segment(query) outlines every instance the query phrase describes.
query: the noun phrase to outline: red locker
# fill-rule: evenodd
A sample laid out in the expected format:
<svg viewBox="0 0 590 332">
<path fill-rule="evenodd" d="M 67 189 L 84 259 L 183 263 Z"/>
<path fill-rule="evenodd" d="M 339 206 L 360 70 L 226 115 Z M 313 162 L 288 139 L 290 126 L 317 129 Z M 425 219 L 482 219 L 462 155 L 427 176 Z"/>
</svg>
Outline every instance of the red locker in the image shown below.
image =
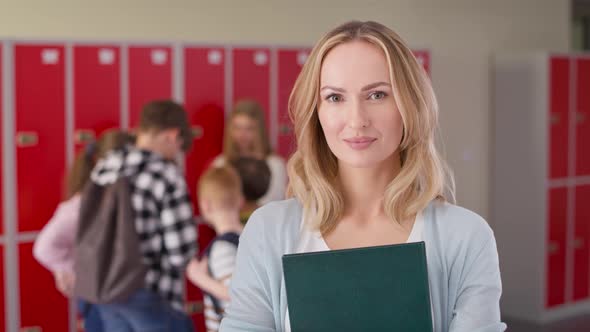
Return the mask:
<svg viewBox="0 0 590 332">
<path fill-rule="evenodd" d="M 103 45 L 99 46 L 86 45 L 74 47 L 74 139 L 77 150 L 90 140 L 97 137 L 100 133 L 107 129 L 120 127 L 120 50 L 118 46 L 112 45 Z"/>
<path fill-rule="evenodd" d="M 425 70 L 428 75 L 431 75 L 430 55 L 429 51 L 423 50 L 414 50 L 413 52 L 419 63 L 422 64 Z"/>
<path fill-rule="evenodd" d="M 568 176 L 568 151 L 569 145 L 568 141 L 569 111 L 570 104 L 569 100 L 570 82 L 570 60 L 567 58 L 559 58 L 555 57 L 550 60 L 550 85 L 549 89 L 550 111 L 550 117 L 549 166 L 549 173 L 551 178 L 559 178 Z"/>
<path fill-rule="evenodd" d="M 590 293 L 589 289 L 590 285 L 590 265 L 590 203 L 590 185 L 575 187 L 575 211 L 574 224 L 575 228 L 574 249 L 574 280 L 573 285 L 574 289 L 573 300 L 583 300 L 588 299 Z"/>
<path fill-rule="evenodd" d="M 198 213 L 196 188 L 199 177 L 212 160 L 221 153 L 222 147 L 224 124 L 224 113 L 223 108 L 225 97 L 225 56 L 223 48 L 186 48 L 184 52 L 185 66 L 185 105 L 195 136 L 193 147 L 186 157 L 186 170 L 187 184 L 193 194 L 196 215 Z M 200 289 L 187 282 L 187 311 L 192 317 L 197 330 L 205 330 L 204 319 L 202 305 L 203 301 Z M 208 225 L 200 224 L 198 228 L 199 240 L 199 249 L 204 249 L 216 234 Z"/>
<path fill-rule="evenodd" d="M 292 124 L 289 118 L 288 109 L 288 101 L 295 82 L 311 50 L 307 49 L 295 50 L 290 49 L 278 50 L 278 140 L 277 153 L 287 160 L 296 147 L 296 143 L 294 134 Z"/>
<path fill-rule="evenodd" d="M 186 48 L 184 56 L 185 60 L 185 82 L 184 86 L 185 106 L 195 137 L 193 148 L 187 155 L 186 173 L 188 185 L 196 202 L 196 187 L 198 179 L 204 170 L 215 157 L 220 154 L 222 150 L 224 126 L 225 78 L 225 57 L 223 48 Z"/>
<path fill-rule="evenodd" d="M 138 123 L 142 107 L 148 102 L 158 99 L 172 99 L 172 55 L 171 48 L 167 46 L 146 46 L 144 47 L 129 47 L 129 85 L 128 89 L 129 93 L 129 124 L 130 128 L 134 128 Z"/>
<path fill-rule="evenodd" d="M 4 245 L 0 245 L 0 329 L 6 330 L 5 307 L 5 302 L 4 279 Z"/>
<path fill-rule="evenodd" d="M 547 283 L 546 306 L 550 307 L 563 304 L 565 301 L 566 247 L 567 225 L 567 188 L 555 188 L 549 190 L 548 210 L 549 214 L 547 256 Z"/>
<path fill-rule="evenodd" d="M 18 217 L 18 231 L 37 231 L 49 220 L 63 193 L 63 177 L 65 162 L 65 54 L 63 45 L 17 45 L 15 47 L 15 84 L 16 146 Z"/>
<path fill-rule="evenodd" d="M 576 101 L 577 105 L 575 109 L 576 137 L 576 176 L 590 176 L 590 155 L 588 152 L 588 147 L 590 144 L 590 94 L 588 93 L 590 90 L 590 58 L 580 58 L 576 60 Z"/>
<path fill-rule="evenodd" d="M 0 137 L 3 137 L 2 130 L 3 126 L 2 117 L 1 115 L 4 114 L 3 105 L 3 46 L 0 42 Z M 3 234 L 3 200 L 0 200 L 0 235 Z M 4 144 L 0 144 L 0 165 L 3 165 L 3 150 Z M 2 178 L 3 180 L 2 172 L 0 172 L 0 188 L 3 188 L 3 183 Z M 0 323 L 3 323 L 0 326 L 4 326 L 3 319 Z M 3 315 L 3 310 L 2 312 L 0 315 Z"/>
<path fill-rule="evenodd" d="M 267 129 L 271 127 L 270 90 L 270 50 L 265 48 L 249 48 L 247 49 L 234 49 L 233 54 L 233 101 L 235 102 L 241 99 L 253 99 L 260 103 L 266 113 L 266 123 Z"/>
<path fill-rule="evenodd" d="M 55 287 L 54 279 L 51 273 L 36 262 L 32 254 L 33 243 L 21 243 L 19 246 L 19 265 L 20 295 L 21 329 L 28 328 L 39 327 L 43 331 L 67 331 L 69 326 L 68 321 L 68 300 L 57 291 Z"/>
</svg>

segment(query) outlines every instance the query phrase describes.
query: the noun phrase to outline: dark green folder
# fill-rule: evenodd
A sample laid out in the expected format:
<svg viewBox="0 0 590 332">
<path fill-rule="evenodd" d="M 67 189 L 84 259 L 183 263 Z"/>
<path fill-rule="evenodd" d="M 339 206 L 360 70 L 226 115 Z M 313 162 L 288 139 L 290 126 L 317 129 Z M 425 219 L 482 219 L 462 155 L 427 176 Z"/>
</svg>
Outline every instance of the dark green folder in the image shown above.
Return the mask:
<svg viewBox="0 0 590 332">
<path fill-rule="evenodd" d="M 283 255 L 283 264 L 291 328 L 293 332 L 397 331 L 402 332 L 432 332 L 431 309 L 424 242 L 405 244 L 298 254 Z"/>
</svg>

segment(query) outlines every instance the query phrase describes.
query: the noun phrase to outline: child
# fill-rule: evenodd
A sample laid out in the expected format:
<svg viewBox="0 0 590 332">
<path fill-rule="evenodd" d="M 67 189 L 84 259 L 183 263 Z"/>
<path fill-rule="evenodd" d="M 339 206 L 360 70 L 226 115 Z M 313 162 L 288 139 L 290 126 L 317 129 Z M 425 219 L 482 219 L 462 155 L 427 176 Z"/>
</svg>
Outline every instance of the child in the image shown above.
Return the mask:
<svg viewBox="0 0 590 332">
<path fill-rule="evenodd" d="M 37 261 L 53 273 L 57 289 L 66 297 L 71 297 L 75 277 L 73 273 L 73 254 L 75 238 L 78 225 L 78 212 L 80 205 L 80 192 L 88 181 L 92 170 L 97 160 L 104 156 L 110 150 L 120 148 L 131 142 L 131 137 L 123 131 L 113 129 L 104 133 L 97 142 L 92 142 L 79 152 L 67 176 L 65 200 L 58 206 L 52 218 L 44 227 L 36 239 L 33 250 L 33 254 Z M 100 319 L 92 310 L 88 311 L 83 310 L 86 332 L 102 331 Z"/>
<path fill-rule="evenodd" d="M 200 210 L 203 217 L 215 230 L 217 235 L 205 250 L 204 258 L 200 261 L 193 259 L 187 269 L 187 278 L 205 292 L 205 315 L 207 331 L 212 332 L 217 331 L 229 299 L 228 288 L 235 264 L 239 235 L 243 229 L 239 217 L 243 200 L 240 177 L 234 169 L 227 167 L 211 168 L 203 174 L 198 185 L 198 198 Z"/>
<path fill-rule="evenodd" d="M 127 299 L 111 303 L 100 303 L 96 305 L 101 316 L 105 331 L 193 331 L 192 322 L 184 311 L 183 277 L 187 264 L 196 252 L 196 230 L 190 198 L 184 177 L 176 162 L 179 154 L 188 151 L 193 140 L 187 115 L 182 106 L 170 100 L 158 100 L 146 104 L 143 108 L 136 134 L 135 144 L 109 154 L 98 162 L 91 175 L 91 180 L 97 185 L 104 186 L 114 183 L 122 177 L 127 177 L 130 183 L 130 199 L 134 215 L 134 225 L 140 240 L 140 249 L 144 264 L 148 267 L 145 277 L 144 287 L 133 292 Z"/>
<path fill-rule="evenodd" d="M 248 157 L 240 157 L 231 163 L 240 176 L 245 203 L 240 213 L 240 219 L 243 225 L 245 224 L 252 213 L 260 206 L 258 202 L 265 194 L 268 190 L 271 179 L 271 171 L 268 165 L 264 160 Z"/>
</svg>

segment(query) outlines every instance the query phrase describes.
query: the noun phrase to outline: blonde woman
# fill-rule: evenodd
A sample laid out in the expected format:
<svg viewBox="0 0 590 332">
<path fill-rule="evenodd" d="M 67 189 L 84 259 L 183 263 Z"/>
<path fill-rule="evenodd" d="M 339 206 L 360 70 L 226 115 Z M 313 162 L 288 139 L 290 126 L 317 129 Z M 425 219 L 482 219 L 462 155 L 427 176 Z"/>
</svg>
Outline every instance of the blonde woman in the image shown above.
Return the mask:
<svg viewBox="0 0 590 332">
<path fill-rule="evenodd" d="M 221 328 L 222 332 L 251 331 L 291 331 L 281 261 L 283 254 L 394 244 L 425 241 L 433 312 L 432 321 L 435 332 L 503 332 L 506 327 L 500 320 L 499 304 L 501 285 L 496 245 L 492 231 L 485 221 L 474 213 L 452 204 L 453 183 L 435 146 L 435 133 L 438 125 L 436 100 L 429 80 L 410 50 L 397 34 L 383 25 L 372 22 L 350 22 L 331 31 L 317 43 L 294 86 L 289 103 L 298 145 L 297 150 L 289 162 L 290 192 L 294 198 L 264 206 L 253 214 L 242 235 L 230 292 L 231 301 Z"/>
<path fill-rule="evenodd" d="M 271 201 L 284 200 L 287 183 L 287 174 L 285 162 L 282 158 L 272 153 L 271 147 L 266 130 L 263 110 L 260 104 L 252 100 L 242 100 L 237 102 L 228 121 L 224 136 L 223 154 L 216 158 L 213 162 L 213 166 L 218 167 L 224 166 L 228 160 L 231 163 L 242 157 L 247 157 L 261 160 L 265 160 L 271 172 L 271 179 L 267 192 L 259 199 L 258 203 L 262 205 Z"/>
</svg>

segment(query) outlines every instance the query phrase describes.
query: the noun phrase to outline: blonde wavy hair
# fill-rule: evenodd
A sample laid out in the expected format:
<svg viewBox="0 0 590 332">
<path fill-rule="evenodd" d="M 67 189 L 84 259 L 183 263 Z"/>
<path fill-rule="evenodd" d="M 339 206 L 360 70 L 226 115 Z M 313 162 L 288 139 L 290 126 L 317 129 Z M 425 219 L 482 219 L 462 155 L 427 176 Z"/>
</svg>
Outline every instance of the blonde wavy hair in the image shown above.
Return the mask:
<svg viewBox="0 0 590 332">
<path fill-rule="evenodd" d="M 254 149 L 256 153 L 258 153 L 265 158 L 272 154 L 272 148 L 267 134 L 264 111 L 261 105 L 257 101 L 248 99 L 237 101 L 228 120 L 224 134 L 223 153 L 226 161 L 231 162 L 235 161 L 240 157 L 237 145 L 232 137 L 231 128 L 233 125 L 233 119 L 238 116 L 242 115 L 248 117 L 256 123 L 257 127 L 257 136 Z"/>
<path fill-rule="evenodd" d="M 328 146 L 319 121 L 317 109 L 319 100 L 320 72 L 323 61 L 330 50 L 341 44 L 359 40 L 373 44 L 383 50 L 388 63 L 394 98 L 403 122 L 403 135 L 400 147 L 401 171 L 387 187 L 383 197 L 383 207 L 386 214 L 393 222 L 401 223 L 415 215 L 435 199 L 454 201 L 454 182 L 452 174 L 437 150 L 435 139 L 438 133 L 438 108 L 435 95 L 429 78 L 406 44 L 394 31 L 379 23 L 353 21 L 344 24 L 327 33 L 315 46 L 296 81 L 289 100 L 289 114 L 294 127 L 298 148 L 288 162 L 289 183 L 288 196 L 295 197 L 303 204 L 305 222 L 325 235 L 333 230 L 342 216 L 345 204 L 338 183 L 338 161 Z"/>
</svg>

